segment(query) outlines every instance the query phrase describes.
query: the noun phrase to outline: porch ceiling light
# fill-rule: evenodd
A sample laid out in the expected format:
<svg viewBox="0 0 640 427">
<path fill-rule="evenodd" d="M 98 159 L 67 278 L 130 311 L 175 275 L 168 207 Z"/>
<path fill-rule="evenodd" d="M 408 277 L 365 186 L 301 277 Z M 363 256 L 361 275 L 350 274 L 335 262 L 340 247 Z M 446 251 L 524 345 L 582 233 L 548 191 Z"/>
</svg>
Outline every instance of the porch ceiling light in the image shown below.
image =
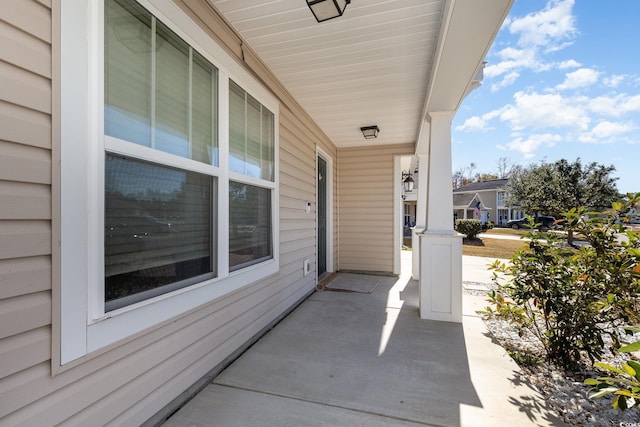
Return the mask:
<svg viewBox="0 0 640 427">
<path fill-rule="evenodd" d="M 365 139 L 372 139 L 377 138 L 378 134 L 380 130 L 376 124 L 375 126 L 371 126 L 361 127 L 360 129 Z"/>
<path fill-rule="evenodd" d="M 350 4 L 351 0 L 307 0 L 307 3 L 318 23 L 326 21 L 343 15 L 345 9 L 348 4 Z"/>
</svg>

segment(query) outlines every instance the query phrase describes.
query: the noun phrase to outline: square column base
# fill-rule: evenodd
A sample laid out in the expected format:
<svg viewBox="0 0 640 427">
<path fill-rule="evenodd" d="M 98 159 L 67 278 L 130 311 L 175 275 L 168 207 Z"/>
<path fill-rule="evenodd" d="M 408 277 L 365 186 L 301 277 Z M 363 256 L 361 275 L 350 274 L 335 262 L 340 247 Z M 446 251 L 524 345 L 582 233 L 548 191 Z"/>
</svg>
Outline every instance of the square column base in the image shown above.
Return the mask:
<svg viewBox="0 0 640 427">
<path fill-rule="evenodd" d="M 419 280 L 420 276 L 420 252 L 421 254 L 420 245 L 420 236 L 424 230 L 423 228 L 414 227 L 412 230 L 412 280 Z"/>
<path fill-rule="evenodd" d="M 420 318 L 426 319 L 462 323 L 462 236 L 454 232 L 449 234 L 433 233 L 426 231 L 420 238 L 419 298 Z"/>
</svg>

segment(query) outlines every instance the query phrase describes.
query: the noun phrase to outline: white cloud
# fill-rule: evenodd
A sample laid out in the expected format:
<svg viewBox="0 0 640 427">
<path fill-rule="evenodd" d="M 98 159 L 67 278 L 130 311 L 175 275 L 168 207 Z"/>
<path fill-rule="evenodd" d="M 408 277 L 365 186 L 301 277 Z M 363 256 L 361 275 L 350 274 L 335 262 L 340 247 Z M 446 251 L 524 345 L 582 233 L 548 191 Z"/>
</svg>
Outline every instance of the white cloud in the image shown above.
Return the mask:
<svg viewBox="0 0 640 427">
<path fill-rule="evenodd" d="M 465 120 L 465 122 L 461 125 L 456 127 L 455 130 L 460 131 L 479 131 L 484 130 L 486 125 L 486 121 L 480 117 L 474 116 Z"/>
<path fill-rule="evenodd" d="M 603 116 L 614 117 L 619 117 L 625 114 L 632 113 L 636 113 L 640 112 L 640 95 L 617 94 L 610 96 L 600 96 L 589 99 L 584 97 L 584 102 L 589 111 Z"/>
<path fill-rule="evenodd" d="M 530 135 L 525 139 L 519 136 L 514 139 L 505 146 L 497 145 L 500 149 L 519 152 L 527 159 L 533 158 L 537 150 L 542 146 L 551 147 L 562 140 L 561 135 L 546 133 L 548 134 L 534 134 Z"/>
<path fill-rule="evenodd" d="M 500 114 L 500 110 L 496 110 L 486 113 L 481 116 L 474 116 L 467 119 L 465 121 L 462 125 L 456 127 L 455 130 L 458 131 L 469 131 L 467 132 L 489 130 L 493 128 L 488 127 L 488 121 L 496 117 Z"/>
<path fill-rule="evenodd" d="M 513 71 L 504 76 L 504 78 L 499 82 L 491 85 L 491 92 L 495 92 L 501 88 L 509 86 L 515 83 L 515 82 L 520 75 L 517 71 Z"/>
<path fill-rule="evenodd" d="M 559 62 L 549 62 L 541 59 L 541 52 L 550 52 L 559 50 L 572 43 L 577 35 L 577 31 L 574 24 L 575 20 L 572 11 L 574 0 L 550 0 L 544 9 L 518 18 L 511 18 L 504 23 L 503 28 L 508 28 L 511 33 L 518 37 L 517 48 L 511 46 L 492 52 L 490 56 L 497 58 L 497 63 L 489 64 L 484 70 L 484 75 L 488 79 L 504 76 L 501 81 L 491 86 L 493 92 L 501 88 L 512 85 L 520 75 L 520 70 L 529 69 L 538 72 L 550 70 L 555 67 L 563 69 L 580 67 L 579 63 L 574 60 L 570 60 Z"/>
<path fill-rule="evenodd" d="M 538 129 L 549 128 L 565 128 L 585 131 L 589 127 L 590 119 L 584 105 L 576 104 L 569 98 L 565 98 L 558 94 L 543 94 L 518 92 L 514 94 L 515 105 L 509 105 L 503 108 L 500 117 L 501 121 L 507 121 L 513 129 L 518 130 L 526 128 Z"/>
<path fill-rule="evenodd" d="M 615 141 L 615 138 L 630 132 L 636 129 L 636 126 L 630 122 L 614 122 L 603 120 L 596 124 L 590 131 L 580 135 L 577 139 L 581 142 L 592 143 L 610 143 Z"/>
<path fill-rule="evenodd" d="M 625 97 L 620 103 L 620 109 L 623 113 L 636 112 L 640 112 L 640 95 L 633 95 L 635 96 Z"/>
<path fill-rule="evenodd" d="M 564 82 L 555 87 L 560 90 L 575 89 L 583 87 L 589 86 L 597 82 L 600 74 L 599 72 L 593 69 L 587 68 L 581 68 L 577 70 L 566 74 Z"/>
<path fill-rule="evenodd" d="M 572 59 L 569 59 L 558 63 L 558 68 L 560 69 L 577 68 L 581 66 L 581 63 L 578 62 Z"/>
<path fill-rule="evenodd" d="M 577 34 L 577 30 L 575 26 L 575 18 L 572 13 L 574 0 L 551 0 L 543 10 L 526 15 L 525 17 L 513 19 L 509 26 L 510 33 L 519 35 L 518 45 L 524 47 L 533 46 L 540 47 L 546 51 L 554 51 L 562 49 L 571 43 Z"/>
<path fill-rule="evenodd" d="M 603 80 L 603 84 L 608 87 L 615 88 L 628 77 L 624 75 L 613 75 L 609 77 L 605 77 Z"/>
</svg>

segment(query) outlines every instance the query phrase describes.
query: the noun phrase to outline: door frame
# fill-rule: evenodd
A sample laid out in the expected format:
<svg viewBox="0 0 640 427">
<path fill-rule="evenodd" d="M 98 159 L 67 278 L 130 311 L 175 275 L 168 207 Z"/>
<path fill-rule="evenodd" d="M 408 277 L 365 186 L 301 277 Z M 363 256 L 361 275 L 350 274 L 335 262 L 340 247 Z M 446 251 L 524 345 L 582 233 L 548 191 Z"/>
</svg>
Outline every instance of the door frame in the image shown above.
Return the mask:
<svg viewBox="0 0 640 427">
<path fill-rule="evenodd" d="M 318 176 L 317 172 L 318 157 L 321 157 L 326 163 L 327 168 L 326 195 L 326 259 L 326 272 L 331 273 L 335 272 L 334 265 L 334 208 L 334 162 L 332 157 L 319 147 L 316 147 L 315 172 L 315 185 L 316 189 L 315 193 L 316 197 L 315 204 L 315 221 L 316 239 L 315 243 L 316 247 L 316 262 L 317 260 L 318 228 L 318 183 L 317 185 Z M 316 285 L 318 282 L 318 270 L 316 264 Z"/>
</svg>

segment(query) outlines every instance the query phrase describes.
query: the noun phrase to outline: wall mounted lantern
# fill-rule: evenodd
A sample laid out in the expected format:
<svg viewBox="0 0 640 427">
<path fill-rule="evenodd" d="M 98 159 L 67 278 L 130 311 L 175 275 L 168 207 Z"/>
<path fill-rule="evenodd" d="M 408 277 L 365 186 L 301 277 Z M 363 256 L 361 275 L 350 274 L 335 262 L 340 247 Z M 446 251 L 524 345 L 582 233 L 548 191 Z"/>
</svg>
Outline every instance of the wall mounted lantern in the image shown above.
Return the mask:
<svg viewBox="0 0 640 427">
<path fill-rule="evenodd" d="M 380 131 L 377 125 L 373 126 L 371 126 L 361 127 L 360 129 L 365 139 L 372 139 L 377 138 L 379 131 Z"/>
<path fill-rule="evenodd" d="M 348 4 L 350 4 L 351 0 L 307 0 L 307 3 L 318 23 L 326 21 L 343 15 L 345 9 Z"/>
<path fill-rule="evenodd" d="M 410 172 L 409 171 L 405 172 L 403 170 L 402 174 L 403 188 L 405 192 L 410 192 L 413 190 L 414 186 L 414 181 Z"/>
</svg>

